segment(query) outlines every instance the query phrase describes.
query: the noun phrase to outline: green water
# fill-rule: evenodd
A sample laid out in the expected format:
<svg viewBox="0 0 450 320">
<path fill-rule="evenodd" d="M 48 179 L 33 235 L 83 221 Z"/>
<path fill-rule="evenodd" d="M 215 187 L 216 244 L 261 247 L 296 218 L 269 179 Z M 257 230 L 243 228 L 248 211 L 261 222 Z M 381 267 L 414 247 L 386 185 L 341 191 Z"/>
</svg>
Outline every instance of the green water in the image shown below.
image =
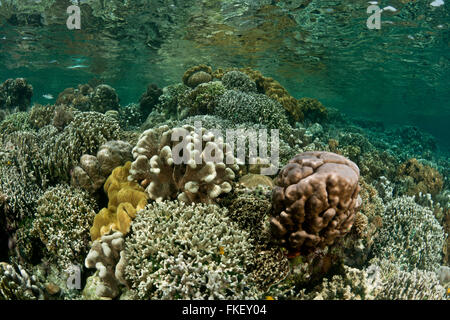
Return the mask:
<svg viewBox="0 0 450 320">
<path fill-rule="evenodd" d="M 81 1 L 81 30 L 68 30 L 65 23 L 67 18 L 66 9 L 70 1 L 46 1 L 36 4 L 32 1 L 21 1 L 14 6 L 12 1 L 2 1 L 0 20 L 0 81 L 12 77 L 26 77 L 34 88 L 33 101 L 41 103 L 54 102 L 41 96 L 49 93 L 56 97 L 64 89 L 98 78 L 114 87 L 118 92 L 122 105 L 137 101 L 149 83 L 157 83 L 160 87 L 180 81 L 183 72 L 190 66 L 203 63 L 216 67 L 241 67 L 248 66 L 276 79 L 296 98 L 307 96 L 319 99 L 325 106 L 338 108 L 348 115 L 383 121 L 386 125 L 397 124 L 418 126 L 434 135 L 445 149 L 450 146 L 448 125 L 450 121 L 449 14 L 448 4 L 431 6 L 432 1 L 380 1 L 379 7 L 393 6 L 397 11 L 384 11 L 381 15 L 381 30 L 370 30 L 366 27 L 368 1 L 233 1 L 229 0 L 201 1 Z M 81 68 L 69 69 L 78 64 Z"/>
</svg>

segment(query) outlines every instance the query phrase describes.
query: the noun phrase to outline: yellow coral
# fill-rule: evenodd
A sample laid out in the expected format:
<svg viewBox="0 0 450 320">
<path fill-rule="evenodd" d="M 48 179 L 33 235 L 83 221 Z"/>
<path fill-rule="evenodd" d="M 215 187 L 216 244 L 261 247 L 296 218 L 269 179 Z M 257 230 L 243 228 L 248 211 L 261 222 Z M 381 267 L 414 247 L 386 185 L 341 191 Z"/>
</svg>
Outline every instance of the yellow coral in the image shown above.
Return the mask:
<svg viewBox="0 0 450 320">
<path fill-rule="evenodd" d="M 107 208 L 103 208 L 95 217 L 93 226 L 90 230 L 92 240 L 94 241 L 98 239 L 103 235 L 108 233 L 110 230 L 119 231 L 126 235 L 129 231 L 132 220 L 135 218 L 137 212 L 145 207 L 147 203 L 148 197 L 143 188 L 137 183 L 133 181 L 128 181 L 129 170 L 131 166 L 131 162 L 127 162 L 124 166 L 115 168 L 104 184 L 104 190 L 107 194 L 109 200 Z"/>
</svg>

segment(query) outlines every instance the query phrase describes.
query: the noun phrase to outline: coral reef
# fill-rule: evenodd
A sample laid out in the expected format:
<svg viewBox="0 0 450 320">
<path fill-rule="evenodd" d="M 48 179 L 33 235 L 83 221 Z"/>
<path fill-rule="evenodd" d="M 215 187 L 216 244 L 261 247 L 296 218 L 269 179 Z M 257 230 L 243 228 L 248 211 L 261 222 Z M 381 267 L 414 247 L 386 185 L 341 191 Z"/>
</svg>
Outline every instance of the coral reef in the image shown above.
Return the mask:
<svg viewBox="0 0 450 320">
<path fill-rule="evenodd" d="M 102 113 L 104 113 L 109 110 L 119 110 L 120 107 L 119 102 L 119 98 L 115 90 L 110 86 L 105 84 L 101 84 L 95 87 L 91 87 L 88 83 L 83 85 L 79 85 L 77 89 L 69 88 L 60 93 L 56 101 L 56 105 L 64 105 L 75 108 L 80 111 L 92 111 Z"/>
<path fill-rule="evenodd" d="M 221 80 L 225 88 L 229 90 L 233 90 L 234 89 L 242 92 L 251 93 L 258 93 L 256 83 L 252 80 L 244 73 L 239 71 L 233 70 L 225 73 Z"/>
<path fill-rule="evenodd" d="M 253 288 L 251 278 L 246 272 L 246 266 L 251 263 L 253 246 L 248 242 L 248 233 L 239 229 L 226 215 L 227 210 L 214 205 L 198 204 L 188 205 L 182 202 L 166 202 L 152 202 L 137 216 L 132 225 L 132 233 L 125 243 L 124 256 L 125 263 L 124 274 L 135 297 L 142 299 L 253 299 L 258 298 L 260 293 Z"/>
<path fill-rule="evenodd" d="M 442 261 L 442 253 L 445 237 L 444 231 L 430 210 L 415 203 L 414 198 L 404 196 L 399 198 L 395 198 L 386 205 L 386 209 L 382 215 L 382 225 L 377 236 L 374 240 L 374 256 L 383 259 L 388 259 L 396 263 L 404 270 L 409 271 L 415 268 L 426 270 L 433 271 L 439 266 Z"/>
<path fill-rule="evenodd" d="M 26 111 L 29 107 L 31 103 L 31 98 L 33 94 L 33 87 L 23 78 L 19 78 L 15 79 L 9 79 L 4 82 L 0 85 L 0 109 L 4 109 L 11 111 Z"/>
<path fill-rule="evenodd" d="M 217 138 L 210 132 L 203 128 L 195 128 L 191 126 L 184 126 L 180 128 L 170 129 L 166 127 L 161 127 L 157 129 L 149 129 L 142 134 L 137 145 L 133 149 L 133 156 L 135 160 L 132 164 L 130 171 L 130 180 L 137 181 L 146 187 L 146 191 L 150 199 L 158 201 L 176 198 L 185 202 L 198 202 L 211 203 L 220 195 L 231 191 L 231 183 L 235 177 L 234 171 L 238 170 L 237 163 L 221 137 Z M 178 160 L 173 159 L 173 150 L 184 151 Z M 183 142 L 172 141 L 173 137 L 183 137 Z M 234 164 L 228 166 L 225 162 Z"/>
<path fill-rule="evenodd" d="M 120 166 L 114 169 L 104 184 L 104 190 L 107 195 L 109 200 L 107 208 L 103 208 L 95 217 L 93 225 L 90 231 L 91 237 L 93 241 L 98 239 L 103 235 L 108 234 L 110 230 L 119 231 L 125 235 L 129 232 L 132 219 L 136 218 L 136 213 L 147 205 L 147 195 L 139 184 L 133 181 L 128 181 L 129 171 L 130 173 L 131 162 L 127 161 L 124 166 Z"/>
<path fill-rule="evenodd" d="M 80 166 L 75 167 L 71 173 L 71 185 L 79 187 L 91 193 L 94 193 L 102 187 L 107 178 L 115 168 L 120 166 L 132 160 L 131 149 L 132 151 L 132 147 L 128 142 L 117 140 L 119 141 L 109 141 L 101 146 L 98 151 L 96 156 L 88 155 L 86 154 L 80 157 Z"/>
<path fill-rule="evenodd" d="M 203 114 L 213 114 L 215 109 L 218 108 L 219 100 L 220 96 L 224 94 L 226 90 L 222 83 L 218 81 L 209 82 L 200 84 L 194 89 L 186 93 L 179 103 L 178 108 L 178 118 L 183 119 L 187 117 L 192 116 Z"/>
<path fill-rule="evenodd" d="M 273 202 L 274 210 L 271 222 L 274 237 L 280 240 L 281 244 L 287 248 L 291 255 L 301 254 L 306 255 L 318 248 L 322 248 L 332 244 L 336 238 L 341 237 L 349 232 L 355 219 L 355 214 L 360 206 L 361 200 L 358 194 L 360 188 L 358 184 L 359 174 L 359 169 L 353 162 L 339 155 L 327 152 L 308 152 L 297 155 L 281 170 L 276 182 L 276 186 L 273 191 Z"/>
</svg>

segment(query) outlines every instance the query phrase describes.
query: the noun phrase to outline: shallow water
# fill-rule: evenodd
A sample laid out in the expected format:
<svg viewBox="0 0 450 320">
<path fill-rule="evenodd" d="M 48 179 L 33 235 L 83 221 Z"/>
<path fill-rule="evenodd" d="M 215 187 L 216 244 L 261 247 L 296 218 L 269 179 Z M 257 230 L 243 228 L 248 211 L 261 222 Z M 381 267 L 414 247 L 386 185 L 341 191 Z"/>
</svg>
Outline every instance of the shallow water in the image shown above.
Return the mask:
<svg viewBox="0 0 450 320">
<path fill-rule="evenodd" d="M 449 43 L 449 13 L 448 4 L 436 7 L 431 6 L 432 1 L 391 1 L 382 3 L 381 8 L 392 6 L 397 12 L 387 10 L 381 14 L 381 30 L 369 30 L 366 25 L 368 5 L 365 1 L 134 1 L 125 6 L 111 0 L 103 9 L 99 1 L 87 1 L 94 9 L 82 6 L 82 30 L 69 31 L 65 25 L 67 1 L 42 1 L 49 6 L 47 10 L 35 5 L 34 9 L 24 8 L 20 12 L 29 12 L 26 20 L 22 14 L 14 16 L 15 10 L 2 6 L 0 40 L 1 79 L 19 76 L 27 77 L 35 88 L 34 100 L 41 103 L 48 102 L 41 96 L 50 92 L 55 98 L 63 89 L 87 82 L 91 78 L 100 78 L 118 91 L 122 106 L 137 100 L 149 82 L 162 86 L 179 81 L 185 69 L 193 65 L 205 63 L 214 67 L 250 66 L 278 80 L 296 99 L 305 96 L 317 98 L 326 106 L 336 107 L 350 115 L 380 120 L 387 124 L 406 124 L 418 126 L 435 135 L 445 149 L 449 147 L 450 100 Z"/>
</svg>

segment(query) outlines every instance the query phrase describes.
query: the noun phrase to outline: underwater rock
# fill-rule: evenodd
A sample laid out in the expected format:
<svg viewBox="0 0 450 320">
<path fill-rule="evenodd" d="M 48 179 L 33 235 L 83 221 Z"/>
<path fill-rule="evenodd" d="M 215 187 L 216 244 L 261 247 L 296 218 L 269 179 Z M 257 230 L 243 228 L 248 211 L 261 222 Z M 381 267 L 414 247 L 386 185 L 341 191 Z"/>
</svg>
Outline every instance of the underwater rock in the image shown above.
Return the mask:
<svg viewBox="0 0 450 320">
<path fill-rule="evenodd" d="M 9 79 L 4 82 L 0 85 L 0 109 L 6 109 L 12 111 L 26 111 L 29 107 L 31 103 L 31 98 L 33 94 L 33 87 L 23 78 L 19 78 L 15 79 Z"/>
<path fill-rule="evenodd" d="M 289 162 L 281 171 L 276 180 L 272 198 L 274 209 L 271 220 L 273 237 L 289 250 L 290 255 L 307 255 L 318 248 L 323 248 L 334 243 L 337 238 L 342 237 L 349 232 L 354 222 L 355 215 L 361 204 L 361 199 L 358 194 L 360 189 L 358 182 L 359 178 L 359 169 L 354 163 L 342 156 L 327 152 L 306 152 L 298 155 Z"/>
</svg>

